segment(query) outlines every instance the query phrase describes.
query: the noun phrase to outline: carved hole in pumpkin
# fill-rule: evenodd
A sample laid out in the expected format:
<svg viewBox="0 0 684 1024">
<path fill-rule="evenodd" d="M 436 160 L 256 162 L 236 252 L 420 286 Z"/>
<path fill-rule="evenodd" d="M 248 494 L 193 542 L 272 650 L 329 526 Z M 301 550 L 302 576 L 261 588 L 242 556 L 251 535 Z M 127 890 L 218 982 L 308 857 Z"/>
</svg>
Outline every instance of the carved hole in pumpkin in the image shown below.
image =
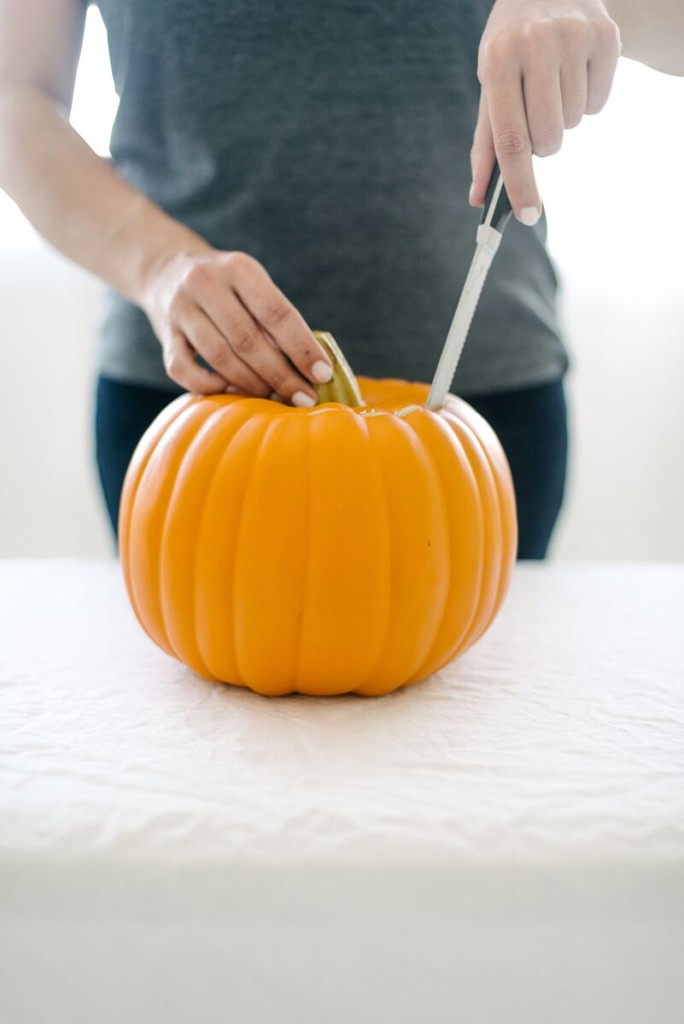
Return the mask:
<svg viewBox="0 0 684 1024">
<path fill-rule="evenodd" d="M 412 404 L 396 412 L 395 415 L 402 418 L 412 412 L 419 411 L 423 411 L 425 407 L 414 404 Z"/>
</svg>

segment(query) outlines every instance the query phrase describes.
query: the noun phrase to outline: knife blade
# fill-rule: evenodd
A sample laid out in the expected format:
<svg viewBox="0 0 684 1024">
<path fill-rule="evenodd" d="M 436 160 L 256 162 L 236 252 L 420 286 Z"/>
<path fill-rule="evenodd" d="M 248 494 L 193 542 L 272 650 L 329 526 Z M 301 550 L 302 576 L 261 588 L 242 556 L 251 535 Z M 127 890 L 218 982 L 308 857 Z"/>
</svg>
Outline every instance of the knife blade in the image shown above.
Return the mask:
<svg viewBox="0 0 684 1024">
<path fill-rule="evenodd" d="M 512 212 L 500 169 L 496 162 L 489 182 L 476 240 L 476 248 L 436 370 L 426 404 L 428 409 L 435 410 L 443 405 L 452 383 L 456 370 L 488 272 Z"/>
</svg>

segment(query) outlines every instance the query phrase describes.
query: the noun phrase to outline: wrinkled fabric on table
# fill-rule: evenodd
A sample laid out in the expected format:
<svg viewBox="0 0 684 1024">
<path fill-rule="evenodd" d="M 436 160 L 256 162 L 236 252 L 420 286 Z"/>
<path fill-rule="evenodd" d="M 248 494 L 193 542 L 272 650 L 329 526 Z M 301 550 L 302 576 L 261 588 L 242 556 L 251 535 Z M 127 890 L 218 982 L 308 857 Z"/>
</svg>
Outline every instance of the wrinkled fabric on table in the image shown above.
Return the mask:
<svg viewBox="0 0 684 1024">
<path fill-rule="evenodd" d="M 382 698 L 265 698 L 244 689 L 203 681 L 154 646 L 132 616 L 116 562 L 4 561 L 0 565 L 0 1016 L 1 1024 L 150 1024 L 168 1022 L 499 1022 L 678 1022 L 684 1014 L 684 566 L 615 564 L 517 565 L 507 602 L 490 632 L 462 658 L 422 683 Z"/>
</svg>

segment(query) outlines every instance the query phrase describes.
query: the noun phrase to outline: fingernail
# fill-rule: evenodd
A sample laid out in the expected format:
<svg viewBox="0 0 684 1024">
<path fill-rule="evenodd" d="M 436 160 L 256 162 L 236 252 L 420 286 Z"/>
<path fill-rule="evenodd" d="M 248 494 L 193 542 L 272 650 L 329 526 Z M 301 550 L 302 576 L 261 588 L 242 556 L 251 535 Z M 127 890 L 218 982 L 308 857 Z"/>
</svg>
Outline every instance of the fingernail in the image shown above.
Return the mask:
<svg viewBox="0 0 684 1024">
<path fill-rule="evenodd" d="M 474 191 L 475 187 L 474 182 L 473 182 L 470 187 L 468 200 L 471 205 L 474 205 Z"/>
<path fill-rule="evenodd" d="M 291 400 L 294 405 L 300 407 L 312 407 L 316 405 L 316 400 L 309 395 L 301 391 L 297 391 L 292 396 Z"/>
<path fill-rule="evenodd" d="M 536 207 L 526 207 L 520 210 L 518 219 L 526 226 L 533 226 L 538 222 L 540 215 Z"/>
<path fill-rule="evenodd" d="M 316 381 L 320 383 L 327 383 L 333 378 L 333 368 L 326 362 L 319 360 L 312 365 L 312 373 Z"/>
</svg>

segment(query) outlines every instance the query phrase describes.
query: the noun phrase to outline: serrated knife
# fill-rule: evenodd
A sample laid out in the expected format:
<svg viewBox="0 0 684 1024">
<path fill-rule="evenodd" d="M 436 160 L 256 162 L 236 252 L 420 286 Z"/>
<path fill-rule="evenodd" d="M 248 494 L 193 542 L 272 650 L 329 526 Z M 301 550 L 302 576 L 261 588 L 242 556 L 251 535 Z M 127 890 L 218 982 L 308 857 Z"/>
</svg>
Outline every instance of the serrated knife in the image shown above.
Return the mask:
<svg viewBox="0 0 684 1024">
<path fill-rule="evenodd" d="M 452 383 L 456 370 L 489 269 L 501 241 L 503 231 L 510 218 L 512 211 L 500 169 L 496 162 L 489 182 L 476 240 L 476 249 L 432 383 L 426 404 L 428 409 L 435 410 L 443 405 Z"/>
</svg>

